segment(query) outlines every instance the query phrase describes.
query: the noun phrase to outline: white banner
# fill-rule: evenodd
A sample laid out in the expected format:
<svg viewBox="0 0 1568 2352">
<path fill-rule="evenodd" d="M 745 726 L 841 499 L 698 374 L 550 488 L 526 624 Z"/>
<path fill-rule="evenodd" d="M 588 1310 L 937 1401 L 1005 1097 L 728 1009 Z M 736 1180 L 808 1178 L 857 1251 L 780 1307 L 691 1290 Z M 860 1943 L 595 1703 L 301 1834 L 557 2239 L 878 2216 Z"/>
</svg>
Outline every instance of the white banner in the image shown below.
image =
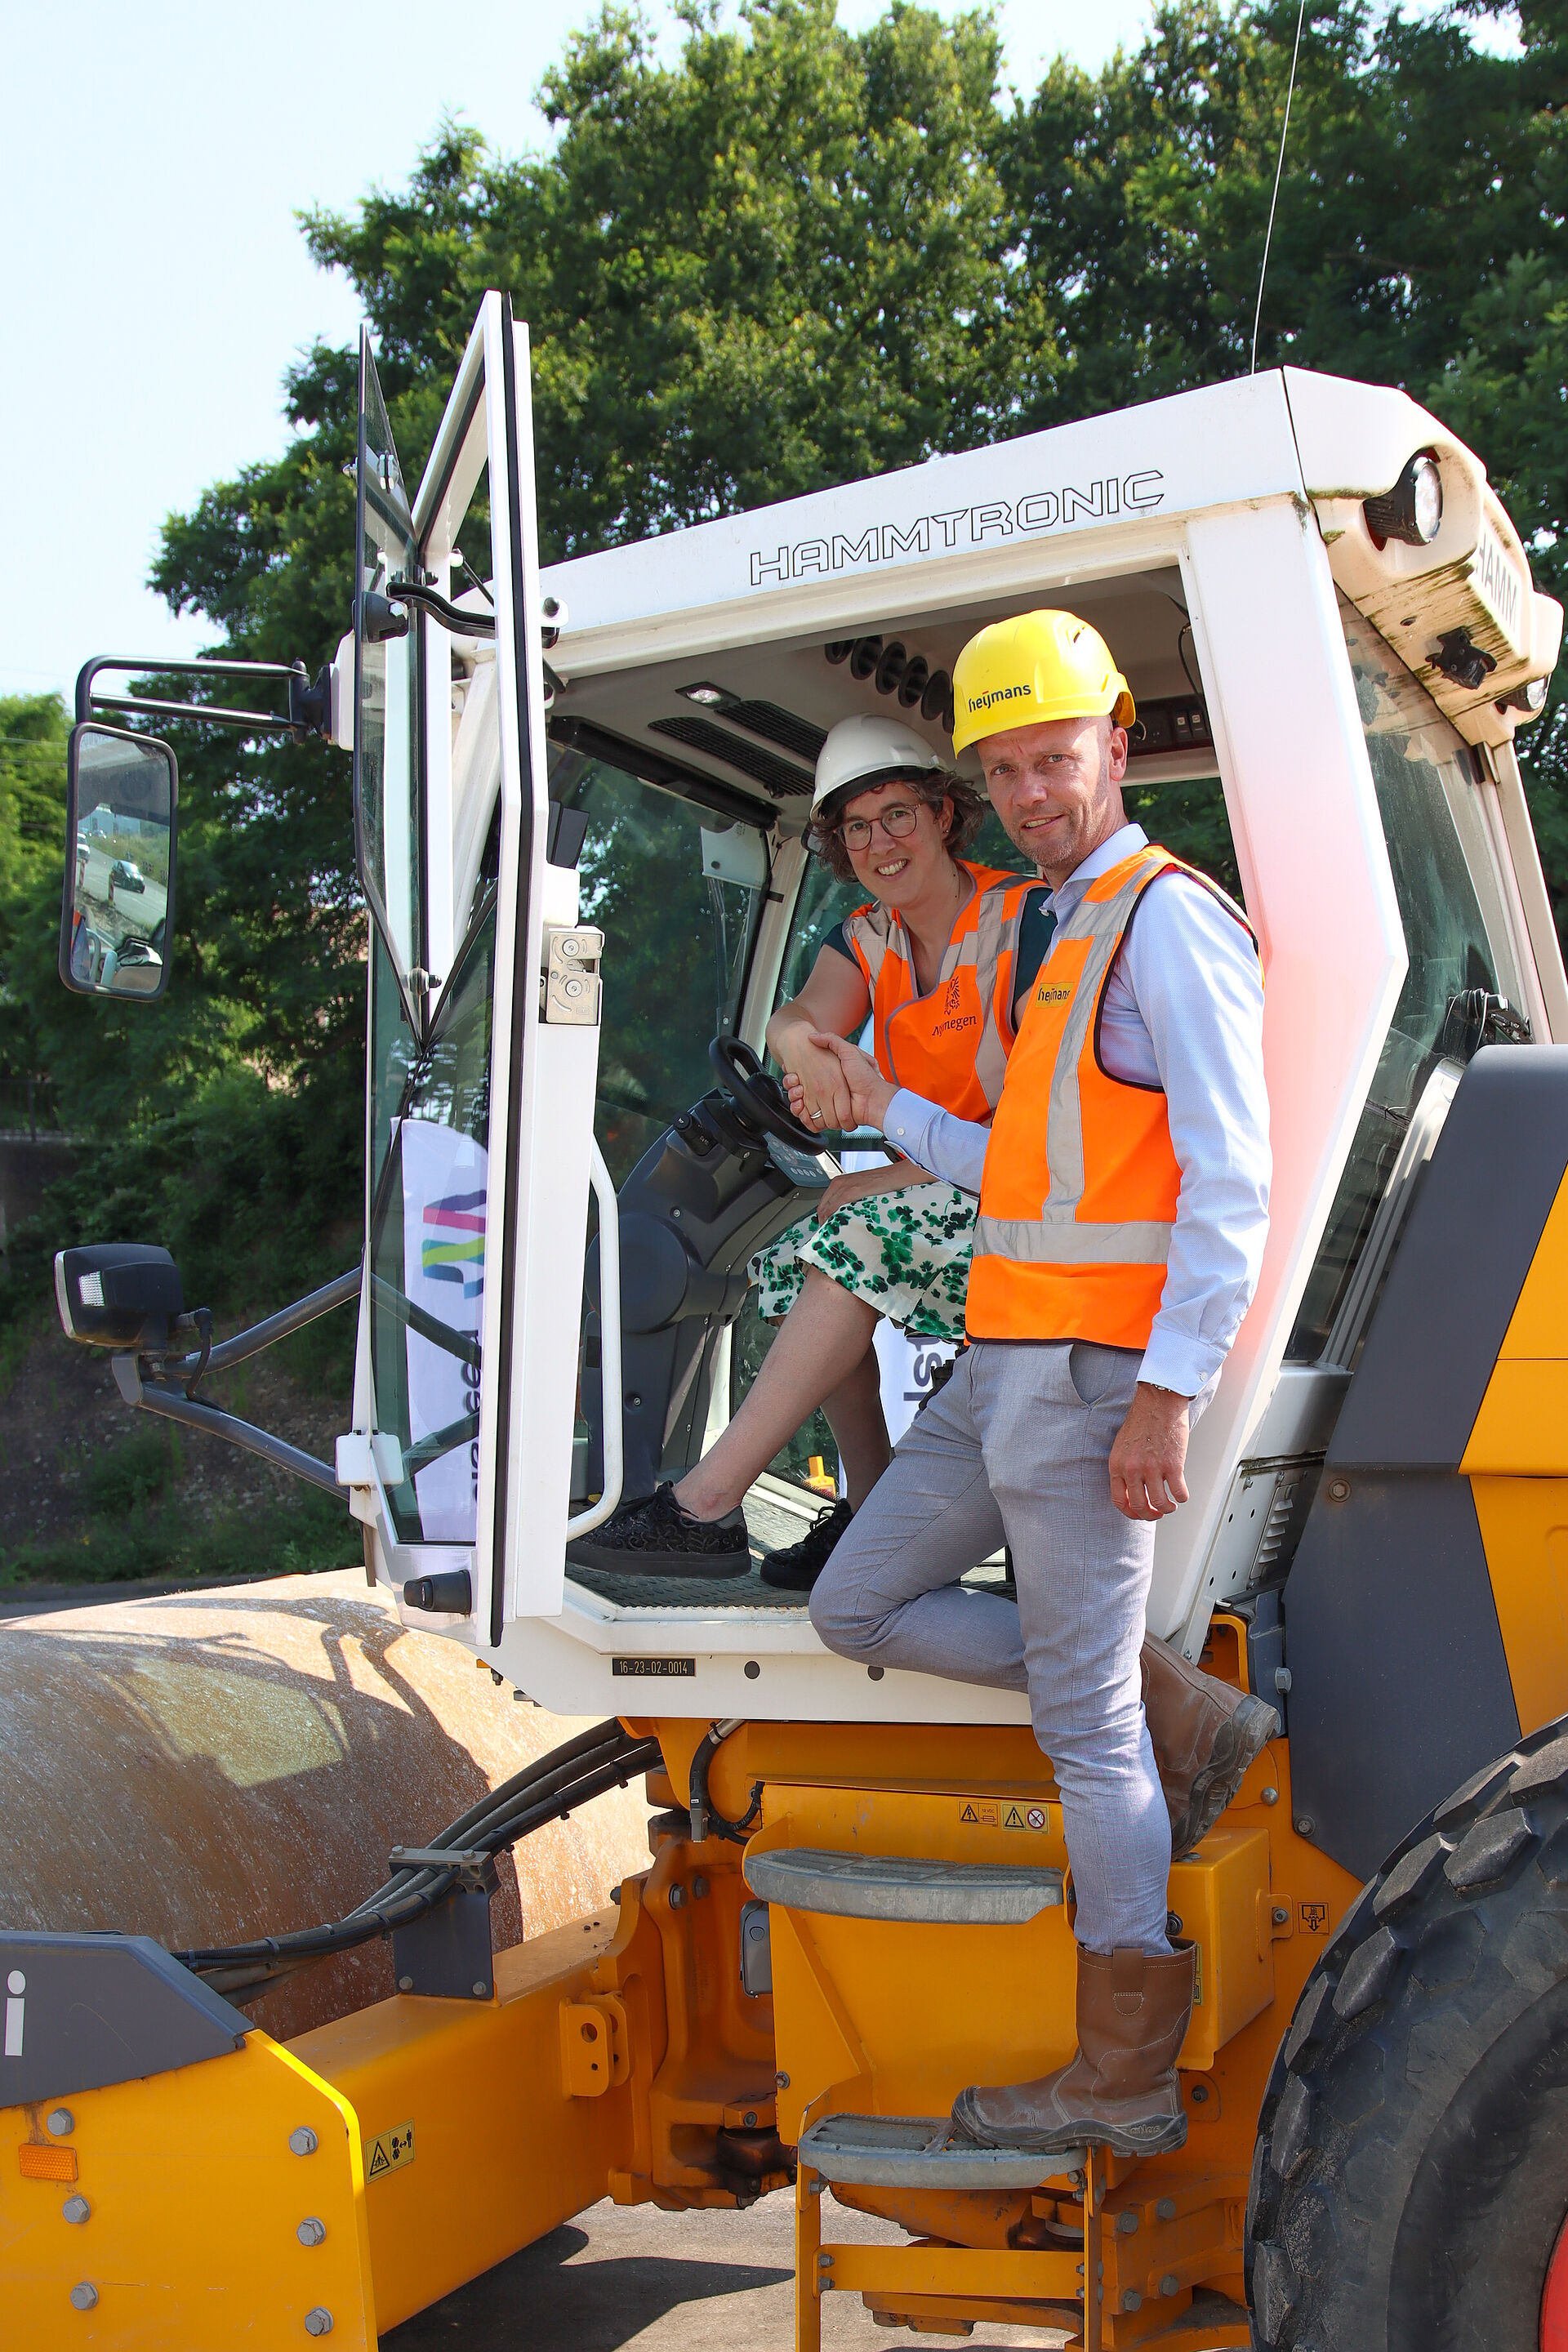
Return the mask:
<svg viewBox="0 0 1568 2352">
<path fill-rule="evenodd" d="M 446 1125 L 409 1118 L 401 1123 L 405 1295 L 410 1303 L 464 1337 L 477 1336 L 481 1319 L 485 1265 L 488 1152 L 476 1141 Z M 405 1331 L 410 1445 L 479 1411 L 479 1370 L 475 1358 L 465 1360 L 412 1328 Z M 426 1541 L 473 1543 L 477 1527 L 479 1441 L 477 1433 L 421 1468 L 415 1480 L 423 1536 Z"/>
</svg>

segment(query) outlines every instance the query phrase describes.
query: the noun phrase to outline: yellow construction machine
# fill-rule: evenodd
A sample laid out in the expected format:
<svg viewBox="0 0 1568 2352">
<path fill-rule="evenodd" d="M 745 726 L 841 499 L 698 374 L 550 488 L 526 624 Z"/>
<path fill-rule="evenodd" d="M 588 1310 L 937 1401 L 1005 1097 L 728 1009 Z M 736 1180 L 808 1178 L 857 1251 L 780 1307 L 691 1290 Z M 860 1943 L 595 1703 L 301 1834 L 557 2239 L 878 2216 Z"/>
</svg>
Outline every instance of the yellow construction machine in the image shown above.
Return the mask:
<svg viewBox="0 0 1568 2352">
<path fill-rule="evenodd" d="M 97 1244 L 59 1262 L 66 1332 L 108 1350 L 127 1404 L 254 1448 L 343 1492 L 404 1623 L 443 1634 L 513 1692 L 598 1726 L 533 1761 L 432 1837 L 371 1854 L 325 1926 L 255 1909 L 243 1937 L 174 1952 L 138 1933 L 1 1935 L 0 2301 L 10 2342 L 202 2351 L 375 2336 L 598 2200 L 736 2209 L 794 2183 L 799 2352 L 818 2345 L 826 2295 L 860 2297 L 870 2323 L 952 2335 L 994 2321 L 1062 2331 L 1086 2347 L 1258 2345 L 1279 2352 L 1568 2344 L 1568 989 L 1512 743 L 1544 699 L 1562 626 L 1477 456 L 1400 394 L 1287 369 L 538 569 L 525 329 L 487 297 L 418 491 L 407 494 L 364 345 L 354 628 L 321 677 L 280 672 L 279 722 L 353 747 L 360 868 L 371 913 L 364 1257 L 338 1285 L 224 1342 L 162 1251 Z M 1191 1452 L 1188 1503 L 1159 1528 L 1150 1629 L 1277 1706 L 1283 1727 L 1168 1887 L 1173 1929 L 1198 1948 L 1200 1991 L 1180 2063 L 1185 2147 L 1133 2165 L 1090 2148 L 1049 2159 L 956 2141 L 946 2118 L 964 2084 L 1035 2077 L 1071 2051 L 1074 1939 L 1058 1790 L 1019 1697 L 826 1655 L 799 1596 L 764 1584 L 578 1570 L 567 1544 L 698 1456 L 742 1394 L 761 1346 L 743 1268 L 836 1170 L 756 1059 L 767 1019 L 845 902 L 803 844 L 815 752 L 836 719 L 894 708 L 943 751 L 954 656 L 985 621 L 1068 603 L 1102 630 L 1138 700 L 1127 795 L 1146 829 L 1239 893 L 1263 949 L 1275 1185 L 1261 1285 Z M 73 744 L 61 975 L 87 992 L 152 997 L 178 982 L 176 767 L 146 696 L 102 700 L 108 660 L 83 671 Z M 646 1774 L 652 1856 L 597 1914 L 496 1948 L 496 1859 L 542 1825 Z M 327 1465 L 205 1402 L 212 1369 L 349 1298 L 360 1314 L 353 1424 Z M 325 1956 L 390 1943 L 396 1993 L 279 2041 L 247 2006 Z M 806 1434 L 749 1500 L 756 1544 L 786 1542 L 810 1513 Z M 907 1416 L 941 1351 L 891 1346 L 886 1379 Z M 108 836 L 147 890 L 98 887 Z M 841 2240 L 844 2207 L 897 2226 Z"/>
</svg>

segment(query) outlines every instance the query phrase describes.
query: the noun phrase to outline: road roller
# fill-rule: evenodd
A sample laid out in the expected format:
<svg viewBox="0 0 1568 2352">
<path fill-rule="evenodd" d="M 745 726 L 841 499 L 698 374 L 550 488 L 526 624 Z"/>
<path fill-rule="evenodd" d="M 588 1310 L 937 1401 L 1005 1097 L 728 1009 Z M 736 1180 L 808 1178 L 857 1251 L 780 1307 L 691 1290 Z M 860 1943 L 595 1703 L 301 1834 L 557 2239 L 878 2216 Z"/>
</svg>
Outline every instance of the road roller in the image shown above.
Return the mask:
<svg viewBox="0 0 1568 2352">
<path fill-rule="evenodd" d="M 337 1494 L 363 1530 L 369 1590 L 317 1582 L 72 1617 L 6 1640 L 6 1799 L 44 1826 L 50 1897 L 7 1915 L 0 2124 L 0 2294 L 19 2342 L 191 2350 L 376 2336 L 597 2200 L 733 2210 L 794 2191 L 796 2352 L 819 2346 L 826 2296 L 849 2296 L 864 2329 L 1041 2328 L 1085 2347 L 1563 2347 L 1568 2320 L 1568 986 L 1514 744 L 1545 703 L 1562 625 L 1479 456 L 1397 390 L 1275 370 L 540 567 L 526 325 L 486 296 L 417 488 L 407 487 L 363 338 L 353 607 L 337 656 L 315 676 L 98 657 L 81 672 L 70 753 L 60 977 L 83 994 L 154 1000 L 179 984 L 177 760 L 158 726 L 184 710 L 318 735 L 352 753 L 358 868 L 368 912 L 364 1243 L 340 1279 L 248 1330 L 221 1333 L 167 1251 L 101 1234 L 58 1262 L 61 1343 L 103 1349 L 126 1406 L 255 1452 Z M 830 1655 L 800 1593 L 759 1572 L 818 1508 L 809 1430 L 751 1490 L 747 1573 L 583 1564 L 584 1538 L 700 1458 L 737 1410 L 764 1346 L 745 1268 L 829 1183 L 851 1142 L 802 1126 L 762 1058 L 766 1024 L 850 898 L 806 845 L 816 756 L 837 721 L 890 710 L 947 760 L 954 660 L 988 621 L 1070 604 L 1114 646 L 1137 706 L 1124 793 L 1146 830 L 1235 893 L 1260 945 L 1274 1180 L 1259 1286 L 1190 1448 L 1187 1501 L 1158 1526 L 1147 1630 L 1276 1716 L 1228 1805 L 1170 1870 L 1170 1931 L 1195 1948 L 1197 1996 L 1177 2060 L 1182 2143 L 1153 2155 L 982 2146 L 951 2128 L 954 2095 L 1061 2065 L 1074 2048 L 1074 1910 L 1058 1783 L 1020 1695 Z M 212 1403 L 203 1382 L 320 1312 L 358 1315 L 351 1423 L 320 1461 Z M 883 1387 L 905 1419 L 942 1376 L 942 1349 L 892 1341 Z M 1007 1561 L 966 1570 L 978 1606 L 1006 1599 Z M 895 2226 L 844 2237 L 847 2208 Z"/>
</svg>

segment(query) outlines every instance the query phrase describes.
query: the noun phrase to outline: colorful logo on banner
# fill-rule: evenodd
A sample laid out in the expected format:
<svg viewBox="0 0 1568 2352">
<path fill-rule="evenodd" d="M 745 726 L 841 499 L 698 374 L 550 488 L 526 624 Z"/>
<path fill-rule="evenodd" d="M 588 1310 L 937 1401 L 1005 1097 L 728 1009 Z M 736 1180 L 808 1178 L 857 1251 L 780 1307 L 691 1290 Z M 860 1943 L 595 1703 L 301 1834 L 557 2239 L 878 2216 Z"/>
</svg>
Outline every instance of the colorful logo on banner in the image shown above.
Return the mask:
<svg viewBox="0 0 1568 2352">
<path fill-rule="evenodd" d="M 420 1267 L 426 1279 L 460 1284 L 465 1298 L 476 1297 L 482 1290 L 485 1245 L 485 1192 L 481 1191 L 442 1198 L 424 1207 Z"/>
</svg>

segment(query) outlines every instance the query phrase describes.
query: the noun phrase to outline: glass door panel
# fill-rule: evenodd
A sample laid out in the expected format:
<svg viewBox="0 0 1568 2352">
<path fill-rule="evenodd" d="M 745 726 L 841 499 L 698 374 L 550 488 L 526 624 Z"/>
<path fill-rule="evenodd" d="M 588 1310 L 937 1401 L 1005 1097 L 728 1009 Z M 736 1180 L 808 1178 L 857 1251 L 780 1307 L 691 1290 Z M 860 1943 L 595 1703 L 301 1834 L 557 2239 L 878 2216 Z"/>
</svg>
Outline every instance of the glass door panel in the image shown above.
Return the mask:
<svg viewBox="0 0 1568 2352">
<path fill-rule="evenodd" d="M 362 883 L 399 982 L 414 1011 L 411 977 L 424 959 L 424 859 L 418 767 L 420 620 L 410 607 L 392 603 L 388 590 L 420 577 L 413 519 L 368 338 L 362 329 L 357 501 L 358 577 L 355 607 L 356 693 L 353 758 L 357 853 Z"/>
</svg>

